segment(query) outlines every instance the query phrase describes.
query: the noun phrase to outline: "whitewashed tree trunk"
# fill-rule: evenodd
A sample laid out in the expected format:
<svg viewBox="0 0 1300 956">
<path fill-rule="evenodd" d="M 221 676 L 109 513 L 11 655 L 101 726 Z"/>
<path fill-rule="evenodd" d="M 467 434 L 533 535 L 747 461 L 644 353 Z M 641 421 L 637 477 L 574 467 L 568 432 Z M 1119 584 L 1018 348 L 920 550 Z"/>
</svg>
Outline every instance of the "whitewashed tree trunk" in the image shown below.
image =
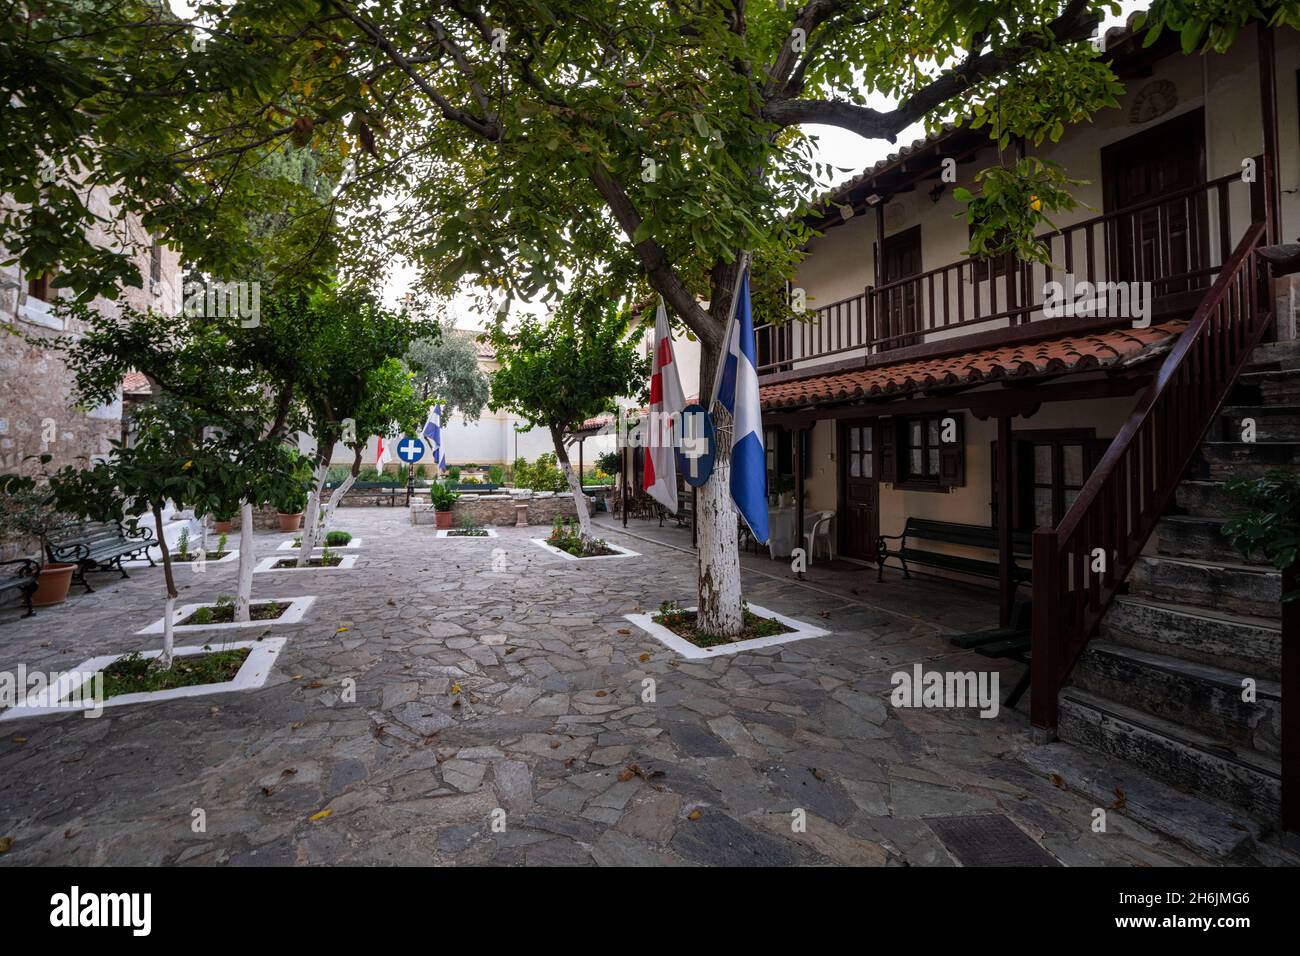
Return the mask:
<svg viewBox="0 0 1300 956">
<path fill-rule="evenodd" d="M 314 485 L 308 500 L 297 564 L 300 567 L 305 567 L 314 549 L 324 534 L 326 522 L 323 520 L 321 500 L 328 470 L 328 463 L 322 459 L 317 466 Z"/>
<path fill-rule="evenodd" d="M 240 546 L 237 590 L 234 618 L 235 622 L 247 622 L 251 620 L 250 611 L 254 556 L 253 537 L 253 508 L 250 502 L 245 501 L 240 506 Z"/>
<path fill-rule="evenodd" d="M 720 636 L 737 636 L 743 631 L 742 597 L 738 542 L 738 517 L 733 506 L 729 486 L 729 462 L 718 461 L 707 483 L 699 489 L 696 519 L 698 523 L 698 626 L 704 632 Z"/>
<path fill-rule="evenodd" d="M 588 502 L 582 490 L 581 479 L 573 468 L 563 441 L 564 436 L 562 430 L 551 428 L 551 434 L 556 453 L 557 461 L 574 496 L 575 506 L 580 532 L 580 538 L 584 547 L 587 547 L 594 538 Z"/>
<path fill-rule="evenodd" d="M 340 485 L 332 494 L 329 502 L 321 506 L 320 524 L 316 530 L 316 543 L 322 542 L 328 530 L 334 512 L 356 480 L 356 474 L 349 474 Z"/>
<path fill-rule="evenodd" d="M 162 654 L 158 660 L 158 668 L 165 670 L 170 669 L 172 665 L 174 642 L 173 619 L 177 594 L 168 544 L 161 531 L 162 525 L 161 507 L 154 505 L 153 512 L 156 526 L 159 530 L 158 538 L 163 564 L 166 592 Z"/>
</svg>

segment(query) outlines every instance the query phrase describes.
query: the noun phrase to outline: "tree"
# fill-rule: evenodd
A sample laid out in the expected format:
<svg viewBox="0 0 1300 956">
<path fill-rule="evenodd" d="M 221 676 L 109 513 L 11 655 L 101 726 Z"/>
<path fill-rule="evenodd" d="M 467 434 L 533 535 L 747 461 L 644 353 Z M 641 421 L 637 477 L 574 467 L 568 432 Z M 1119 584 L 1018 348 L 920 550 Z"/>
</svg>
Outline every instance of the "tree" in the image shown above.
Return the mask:
<svg viewBox="0 0 1300 956">
<path fill-rule="evenodd" d="M 547 428 L 554 444 L 557 461 L 572 491 L 584 549 L 595 541 L 581 479 L 572 468 L 566 446 L 567 434 L 587 419 L 613 409 L 613 398 L 641 391 L 648 373 L 648 363 L 640 354 L 629 310 L 619 308 L 602 288 L 587 288 L 581 282 L 564 299 L 557 313 L 549 320 L 526 318 L 510 331 L 497 325 L 491 337 L 501 367 L 491 377 L 492 409 L 506 409 L 522 417 L 529 425 Z"/>
<path fill-rule="evenodd" d="M 489 399 L 488 381 L 479 364 L 477 350 L 472 336 L 458 331 L 449 322 L 440 325 L 437 335 L 416 340 L 406 354 L 405 361 L 414 374 L 414 385 L 426 404 L 441 403 L 444 409 L 443 420 L 449 422 L 453 413 L 459 411 L 466 421 L 477 421 Z"/>
<path fill-rule="evenodd" d="M 110 116 L 94 133 L 139 136 L 133 117 L 121 123 L 120 98 L 134 95 L 187 136 L 157 177 L 117 177 L 152 223 L 187 246 L 203 250 L 218 215 L 245 209 L 258 184 L 249 181 L 246 160 L 281 142 L 351 150 L 356 166 L 333 198 L 350 213 L 329 221 L 365 276 L 398 255 L 418 264 L 426 290 L 446 293 L 468 280 L 498 298 L 558 291 L 564 274 L 632 251 L 647 282 L 702 344 L 700 392 L 709 393 L 742 250 L 754 252 L 757 300 L 775 304 L 809 237 L 804 216 L 821 180 L 804 124 L 829 124 L 891 143 L 910 124 L 970 116 L 1001 144 L 1020 135 L 1037 142 L 1113 103 L 1121 85 L 1088 40 L 1111 0 L 809 0 L 801 4 L 611 4 L 607 0 L 450 2 L 433 10 L 421 5 L 287 4 L 258 0 L 228 3 L 200 3 L 206 50 L 186 51 L 184 31 L 98 29 L 131 67 L 92 87 L 88 102 Z M 700 495 L 700 624 L 710 632 L 731 636 L 742 628 L 737 552 L 724 455 Z M 1186 49 L 1221 49 L 1254 18 L 1300 26 L 1300 9 L 1290 0 L 1210 5 L 1194 0 L 1157 0 L 1146 19 L 1149 31 L 1179 30 Z M 17 45 L 23 55 L 71 62 L 80 81 L 93 81 L 81 28 Z M 44 138 L 31 116 L 34 148 L 17 136 L 16 164 L 34 175 Z M 867 93 L 884 94 L 897 105 L 882 110 L 866 105 Z M 38 91 L 66 92 L 61 74 L 57 80 L 36 80 Z M 146 53 L 131 45 L 131 36 L 147 37 L 159 50 Z M 788 319 L 782 306 L 763 310 L 767 322 Z M 112 152 L 112 163 L 89 157 L 94 170 L 126 162 Z M 1014 217 L 1017 228 L 1034 228 L 1034 218 Z M 38 228 L 41 256 L 52 246 Z"/>
<path fill-rule="evenodd" d="M 333 293 L 319 295 L 310 306 L 321 321 L 317 333 L 301 346 L 306 372 L 302 396 L 309 421 L 307 428 L 316 440 L 315 479 L 308 501 L 299 566 L 305 566 L 315 545 L 324 538 L 330 518 L 357 477 L 369 436 L 390 436 L 394 430 L 413 431 L 424 418 L 427 406 L 414 387 L 412 376 L 400 359 L 418 338 L 436 334 L 437 327 L 382 308 L 373 295 L 365 292 Z M 331 452 L 338 442 L 353 450 L 354 458 L 348 477 L 333 492 L 329 504 L 322 508 L 321 501 Z"/>
</svg>

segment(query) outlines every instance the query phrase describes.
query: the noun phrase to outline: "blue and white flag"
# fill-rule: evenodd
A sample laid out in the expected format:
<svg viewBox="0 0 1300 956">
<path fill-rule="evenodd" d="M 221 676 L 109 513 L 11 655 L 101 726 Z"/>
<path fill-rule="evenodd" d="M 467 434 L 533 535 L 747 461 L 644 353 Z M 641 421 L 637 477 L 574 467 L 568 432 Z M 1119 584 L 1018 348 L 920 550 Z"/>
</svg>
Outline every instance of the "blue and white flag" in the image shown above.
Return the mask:
<svg viewBox="0 0 1300 956">
<path fill-rule="evenodd" d="M 765 458 L 754 334 L 746 265 L 738 284 L 732 319 L 728 329 L 716 399 L 732 415 L 730 479 L 730 490 L 735 504 L 758 543 L 767 542 L 769 535 Z"/>
<path fill-rule="evenodd" d="M 442 405 L 435 405 L 431 408 L 429 418 L 421 432 L 430 444 L 432 462 L 440 469 L 445 468 L 446 457 L 442 439 Z"/>
</svg>

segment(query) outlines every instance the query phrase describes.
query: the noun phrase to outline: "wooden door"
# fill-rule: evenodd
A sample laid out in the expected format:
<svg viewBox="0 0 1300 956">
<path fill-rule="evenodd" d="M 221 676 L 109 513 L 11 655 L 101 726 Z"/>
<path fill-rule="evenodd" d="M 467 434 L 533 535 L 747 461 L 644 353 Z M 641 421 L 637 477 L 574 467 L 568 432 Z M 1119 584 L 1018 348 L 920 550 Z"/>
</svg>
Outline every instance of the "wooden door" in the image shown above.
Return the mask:
<svg viewBox="0 0 1300 956">
<path fill-rule="evenodd" d="M 840 430 L 840 473 L 841 505 L 839 517 L 839 550 L 843 555 L 864 560 L 874 560 L 876 556 L 876 543 L 879 532 L 878 499 L 878 466 L 876 458 L 875 423 L 871 421 L 843 423 Z"/>
<path fill-rule="evenodd" d="M 921 233 L 919 225 L 885 238 L 881 258 L 880 283 L 884 285 L 922 273 Z M 906 283 L 887 292 L 882 303 L 884 314 L 879 318 L 885 337 L 902 335 L 920 330 L 919 286 L 915 283 Z M 920 336 L 905 336 L 886 343 L 886 348 L 896 348 L 920 342 Z"/>
<path fill-rule="evenodd" d="M 1192 291 L 1209 285 L 1208 225 L 1206 195 L 1202 192 L 1152 205 L 1132 215 L 1119 217 L 1108 225 L 1108 278 L 1113 280 L 1151 282 L 1154 297 Z M 1205 183 L 1204 112 L 1198 109 L 1102 150 L 1105 206 L 1107 214 Z"/>
</svg>

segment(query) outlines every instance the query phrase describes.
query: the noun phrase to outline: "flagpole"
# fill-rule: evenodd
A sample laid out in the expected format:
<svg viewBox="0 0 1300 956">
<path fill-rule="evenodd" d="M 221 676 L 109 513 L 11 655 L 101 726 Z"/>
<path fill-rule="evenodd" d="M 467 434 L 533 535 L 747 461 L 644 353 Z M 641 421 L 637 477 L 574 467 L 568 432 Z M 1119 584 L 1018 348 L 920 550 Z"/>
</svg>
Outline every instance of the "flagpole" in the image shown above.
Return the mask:
<svg viewBox="0 0 1300 956">
<path fill-rule="evenodd" d="M 732 294 L 728 319 L 724 328 L 723 345 L 720 351 L 715 369 L 711 396 L 708 409 L 711 414 L 717 401 L 722 374 L 727 354 L 727 346 L 738 308 L 738 297 L 741 281 L 749 266 L 750 252 L 745 250 L 741 257 L 740 264 Z"/>
</svg>

